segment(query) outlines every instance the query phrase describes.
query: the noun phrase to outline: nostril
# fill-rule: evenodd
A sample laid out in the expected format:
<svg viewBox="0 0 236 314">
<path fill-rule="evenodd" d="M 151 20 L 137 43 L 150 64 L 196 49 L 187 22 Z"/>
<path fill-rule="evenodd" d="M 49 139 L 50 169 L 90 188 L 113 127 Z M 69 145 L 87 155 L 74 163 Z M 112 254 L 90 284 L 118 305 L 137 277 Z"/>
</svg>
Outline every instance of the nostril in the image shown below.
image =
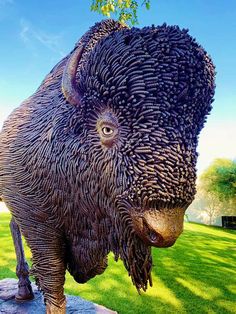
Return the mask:
<svg viewBox="0 0 236 314">
<path fill-rule="evenodd" d="M 161 242 L 163 239 L 161 235 L 149 227 L 147 223 L 146 222 L 145 220 L 143 223 L 143 230 L 147 240 L 154 244 L 154 243 Z"/>
<path fill-rule="evenodd" d="M 156 242 L 158 238 L 157 233 L 151 230 L 148 232 L 148 236 L 151 242 Z"/>
</svg>

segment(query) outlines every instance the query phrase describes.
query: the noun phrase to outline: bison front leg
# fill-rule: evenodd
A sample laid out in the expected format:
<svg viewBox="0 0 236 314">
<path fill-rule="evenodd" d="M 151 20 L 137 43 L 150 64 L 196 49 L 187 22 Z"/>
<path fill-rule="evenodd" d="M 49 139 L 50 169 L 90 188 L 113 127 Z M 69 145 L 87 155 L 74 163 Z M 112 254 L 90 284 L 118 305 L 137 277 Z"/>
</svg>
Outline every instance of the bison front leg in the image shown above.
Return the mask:
<svg viewBox="0 0 236 314">
<path fill-rule="evenodd" d="M 34 296 L 32 290 L 31 283 L 29 279 L 29 267 L 27 263 L 25 258 L 24 251 L 22 243 L 21 234 L 18 226 L 13 217 L 12 218 L 10 223 L 10 227 L 14 245 L 16 254 L 17 261 L 16 274 L 19 280 L 18 283 L 18 291 L 15 297 L 18 300 L 28 300 L 33 298 Z"/>
<path fill-rule="evenodd" d="M 33 263 L 31 272 L 36 278 L 36 282 L 40 289 L 43 291 L 47 314 L 62 314 L 66 313 L 66 302 L 64 294 L 64 287 L 66 266 L 65 255 L 65 245 L 62 233 L 49 225 L 39 223 L 36 225 L 23 226 L 22 231 L 23 235 L 24 235 L 31 250 Z"/>
</svg>

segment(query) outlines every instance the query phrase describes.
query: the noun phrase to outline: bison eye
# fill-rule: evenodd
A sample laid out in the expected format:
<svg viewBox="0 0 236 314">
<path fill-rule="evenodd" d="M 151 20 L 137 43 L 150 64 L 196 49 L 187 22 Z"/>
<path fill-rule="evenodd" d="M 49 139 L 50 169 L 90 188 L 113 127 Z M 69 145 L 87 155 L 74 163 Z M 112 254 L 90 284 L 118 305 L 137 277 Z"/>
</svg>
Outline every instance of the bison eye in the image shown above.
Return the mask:
<svg viewBox="0 0 236 314">
<path fill-rule="evenodd" d="M 107 120 L 104 124 L 104 121 L 101 126 L 98 129 L 100 137 L 101 142 L 106 146 L 110 147 L 113 145 L 117 138 L 118 134 L 118 130 L 116 126 L 111 124 L 110 122 L 108 125 Z"/>
<path fill-rule="evenodd" d="M 114 129 L 110 127 L 103 127 L 102 130 L 103 135 L 106 136 L 110 136 L 114 133 Z"/>
<path fill-rule="evenodd" d="M 117 140 L 119 136 L 119 130 L 118 132 L 119 127 L 117 119 L 114 113 L 109 111 L 104 111 L 100 116 L 97 121 L 96 127 L 98 133 L 100 137 L 100 140 L 102 144 L 108 147 L 112 147 L 115 143 Z"/>
</svg>

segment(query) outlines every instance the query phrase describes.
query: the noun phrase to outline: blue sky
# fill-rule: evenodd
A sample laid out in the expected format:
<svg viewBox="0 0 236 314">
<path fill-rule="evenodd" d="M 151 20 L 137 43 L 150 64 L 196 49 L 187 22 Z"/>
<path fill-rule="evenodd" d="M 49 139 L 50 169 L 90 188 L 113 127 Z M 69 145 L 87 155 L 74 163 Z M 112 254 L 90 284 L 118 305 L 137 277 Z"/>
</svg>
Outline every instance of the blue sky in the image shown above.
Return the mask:
<svg viewBox="0 0 236 314">
<path fill-rule="evenodd" d="M 72 49 L 75 43 L 95 22 L 100 21 L 103 17 L 89 10 L 91 1 L 87 0 L 64 1 L 58 0 L 45 1 L 29 0 L 22 1 L 16 0 L 0 0 L 0 127 L 9 113 L 35 91 L 45 76 L 58 61 Z M 188 28 L 190 32 L 212 57 L 217 69 L 217 86 L 213 110 L 203 131 L 200 136 L 198 169 L 200 173 L 216 157 L 236 158 L 236 14 L 236 0 L 151 0 L 151 10 L 147 11 L 143 9 L 139 11 L 139 27 L 153 24 L 158 25 L 164 22 L 168 24 L 177 24 L 181 27 Z"/>
</svg>

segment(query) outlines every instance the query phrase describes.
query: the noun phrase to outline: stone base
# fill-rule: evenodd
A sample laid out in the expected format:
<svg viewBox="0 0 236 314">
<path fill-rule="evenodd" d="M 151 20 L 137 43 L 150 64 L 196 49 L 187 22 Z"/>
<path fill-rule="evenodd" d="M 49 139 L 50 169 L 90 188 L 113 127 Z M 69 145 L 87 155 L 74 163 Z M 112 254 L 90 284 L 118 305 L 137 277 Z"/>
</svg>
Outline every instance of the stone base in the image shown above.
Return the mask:
<svg viewBox="0 0 236 314">
<path fill-rule="evenodd" d="M 34 313 L 41 314 L 45 314 L 45 306 L 43 300 L 42 294 L 38 291 L 36 285 L 32 283 L 32 286 L 35 297 L 33 300 L 21 302 L 15 300 L 15 295 L 17 291 L 17 285 L 18 281 L 15 279 L 11 279 L 7 278 L 9 279 L 0 280 L 0 313 L 9 314 L 30 314 Z M 66 313 L 71 314 L 107 314 L 117 314 L 117 312 L 112 311 L 104 307 L 85 300 L 79 297 L 67 295 L 66 297 L 67 301 Z"/>
</svg>

